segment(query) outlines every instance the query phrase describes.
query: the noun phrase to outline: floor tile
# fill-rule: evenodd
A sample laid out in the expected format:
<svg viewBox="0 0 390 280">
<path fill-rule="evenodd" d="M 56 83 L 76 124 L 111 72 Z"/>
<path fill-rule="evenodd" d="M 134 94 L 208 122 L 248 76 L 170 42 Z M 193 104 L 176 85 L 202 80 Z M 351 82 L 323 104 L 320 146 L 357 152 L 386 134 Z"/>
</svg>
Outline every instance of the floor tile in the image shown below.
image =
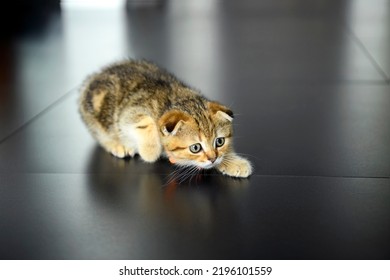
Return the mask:
<svg viewBox="0 0 390 280">
<path fill-rule="evenodd" d="M 59 100 L 68 92 L 79 87 L 86 76 L 98 70 L 104 65 L 131 55 L 124 46 L 125 37 L 122 32 L 123 26 L 124 14 L 118 11 L 72 12 L 62 12 L 49 15 L 46 24 L 24 35 L 20 35 L 12 38 L 5 42 L 1 42 L 0 47 L 1 68 L 6 70 L 0 72 L 0 142 Z M 100 36 L 101 32 L 105 34 L 104 38 Z"/>
<path fill-rule="evenodd" d="M 389 121 L 390 91 L 388 86 L 374 85 L 345 85 L 333 86 L 309 85 L 303 86 L 281 85 L 261 86 L 255 81 L 245 81 L 245 83 L 232 87 L 226 101 L 234 105 L 237 114 L 236 123 L 237 150 L 250 156 L 255 161 L 258 173 L 265 174 L 339 176 L 390 177 L 390 130 Z M 240 97 L 235 97 L 235 92 L 240 92 Z"/>
<path fill-rule="evenodd" d="M 355 0 L 350 2 L 350 10 L 346 21 L 353 33 L 354 33 L 355 39 L 360 45 L 363 51 L 365 51 L 376 66 L 387 79 L 390 80 L 390 55 L 388 50 L 390 49 L 390 0 L 375 0 L 370 2 L 362 0 Z"/>
<path fill-rule="evenodd" d="M 165 177 L 157 174 L 106 174 L 1 174 L 0 201 L 0 259 L 7 259 L 385 259 L 389 259 L 390 227 L 388 216 L 390 194 L 389 179 L 350 179 L 334 178 L 268 177 L 254 176 L 248 180 L 242 181 L 220 176 L 206 176 L 193 179 L 179 186 L 172 183 L 164 186 Z"/>
<path fill-rule="evenodd" d="M 129 48 L 138 57 L 146 57 L 158 62 L 178 74 L 189 83 L 212 93 L 219 85 L 230 81 L 233 76 L 236 81 L 248 76 L 261 82 L 343 82 L 366 81 L 385 81 L 385 79 L 364 52 L 350 35 L 342 18 L 333 16 L 303 15 L 285 12 L 275 16 L 261 14 L 261 8 L 251 10 L 251 6 L 242 5 L 236 13 L 233 8 L 220 7 L 216 4 L 204 9 L 200 8 L 194 12 L 183 4 L 182 6 L 167 5 L 165 17 L 159 17 L 160 12 L 155 10 L 129 11 L 127 29 Z M 215 87 L 209 87 L 212 83 Z"/>
</svg>

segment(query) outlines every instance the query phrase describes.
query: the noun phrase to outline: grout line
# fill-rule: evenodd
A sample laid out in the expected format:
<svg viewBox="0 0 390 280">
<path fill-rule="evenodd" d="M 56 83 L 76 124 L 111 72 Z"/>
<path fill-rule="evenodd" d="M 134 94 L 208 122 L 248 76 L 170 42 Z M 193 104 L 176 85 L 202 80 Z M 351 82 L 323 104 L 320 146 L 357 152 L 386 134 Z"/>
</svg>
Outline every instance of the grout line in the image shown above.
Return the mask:
<svg viewBox="0 0 390 280">
<path fill-rule="evenodd" d="M 350 26 L 346 24 L 346 29 L 350 32 L 348 32 L 352 38 L 361 50 L 366 56 L 377 71 L 384 79 L 384 80 L 388 85 L 390 82 L 390 78 L 387 74 L 385 70 L 384 71 L 380 65 L 369 51 L 364 44 L 358 37 L 354 32 Z"/>
<path fill-rule="evenodd" d="M 49 105 L 41 111 L 12 131 L 6 136 L 4 138 L 0 139 L 0 145 L 2 144 L 10 138 L 29 125 L 46 113 L 52 109 L 54 107 L 59 104 L 71 95 L 71 93 L 78 87 L 74 87 Z"/>
</svg>

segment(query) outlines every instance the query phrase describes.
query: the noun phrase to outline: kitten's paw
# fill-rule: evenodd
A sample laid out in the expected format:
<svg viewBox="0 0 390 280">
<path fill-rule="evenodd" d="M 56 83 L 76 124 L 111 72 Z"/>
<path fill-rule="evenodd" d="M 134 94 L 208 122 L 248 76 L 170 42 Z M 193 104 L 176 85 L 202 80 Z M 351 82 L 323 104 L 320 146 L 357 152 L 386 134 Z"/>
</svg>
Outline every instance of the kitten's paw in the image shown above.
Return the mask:
<svg viewBox="0 0 390 280">
<path fill-rule="evenodd" d="M 135 152 L 134 148 L 129 148 L 117 143 L 113 142 L 109 143 L 106 143 L 105 146 L 106 150 L 112 154 L 113 155 L 119 158 L 123 158 L 127 156 L 129 156 L 133 157 L 135 153 Z"/>
<path fill-rule="evenodd" d="M 139 154 L 142 159 L 147 162 L 154 162 L 160 157 L 161 153 L 161 146 L 159 145 L 145 145 L 139 148 Z"/>
<path fill-rule="evenodd" d="M 246 159 L 238 156 L 233 156 L 235 157 L 230 158 L 227 160 L 222 162 L 217 168 L 220 172 L 226 175 L 233 177 L 245 178 L 250 176 L 253 172 L 253 168 L 250 162 Z"/>
</svg>

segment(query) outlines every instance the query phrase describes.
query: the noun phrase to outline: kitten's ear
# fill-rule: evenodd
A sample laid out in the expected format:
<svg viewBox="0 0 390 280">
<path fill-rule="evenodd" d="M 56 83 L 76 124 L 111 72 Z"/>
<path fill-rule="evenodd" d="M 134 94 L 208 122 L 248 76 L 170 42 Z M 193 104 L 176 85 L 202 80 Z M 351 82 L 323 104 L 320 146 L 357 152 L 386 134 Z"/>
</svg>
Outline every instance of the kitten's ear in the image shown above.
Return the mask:
<svg viewBox="0 0 390 280">
<path fill-rule="evenodd" d="M 231 110 L 225 106 L 216 102 L 208 102 L 209 110 L 214 114 L 219 117 L 227 120 L 231 122 L 233 122 L 232 121 L 234 117 L 232 110 Z"/>
<path fill-rule="evenodd" d="M 165 136 L 171 135 L 175 135 L 183 124 L 189 119 L 188 115 L 180 111 L 176 110 L 171 110 L 164 114 L 160 119 L 158 123 L 161 131 Z"/>
</svg>

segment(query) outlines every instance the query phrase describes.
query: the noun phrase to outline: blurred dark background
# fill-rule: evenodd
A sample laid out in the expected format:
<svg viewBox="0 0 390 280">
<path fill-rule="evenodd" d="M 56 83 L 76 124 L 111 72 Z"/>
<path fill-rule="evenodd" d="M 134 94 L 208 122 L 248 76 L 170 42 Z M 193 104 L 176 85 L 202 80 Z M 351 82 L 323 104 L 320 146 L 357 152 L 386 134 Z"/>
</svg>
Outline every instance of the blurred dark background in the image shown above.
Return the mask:
<svg viewBox="0 0 390 280">
<path fill-rule="evenodd" d="M 41 27 L 49 22 L 46 21 L 52 13 L 60 13 L 61 9 L 60 0 L 34 0 L 30 1 L 16 0 L 4 3 L 4 8 L 0 11 L 1 19 L 1 34 L 3 38 L 22 33 L 32 29 Z"/>
</svg>

